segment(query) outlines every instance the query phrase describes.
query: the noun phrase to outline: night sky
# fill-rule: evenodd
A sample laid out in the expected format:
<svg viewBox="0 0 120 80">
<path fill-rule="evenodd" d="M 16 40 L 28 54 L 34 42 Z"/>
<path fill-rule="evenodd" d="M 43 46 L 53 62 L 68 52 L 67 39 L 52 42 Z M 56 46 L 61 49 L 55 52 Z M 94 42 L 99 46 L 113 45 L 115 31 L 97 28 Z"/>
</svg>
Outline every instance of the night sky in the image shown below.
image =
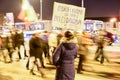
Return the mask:
<svg viewBox="0 0 120 80">
<path fill-rule="evenodd" d="M 85 17 L 111 17 L 118 16 L 120 11 L 120 0 L 84 0 L 84 6 L 86 9 Z M 81 0 L 43 0 L 43 19 L 50 19 L 52 18 L 53 6 L 54 1 L 60 2 L 63 3 L 70 4 L 78 6 L 81 6 Z M 13 12 L 15 16 L 15 19 L 16 17 L 20 11 L 21 7 L 21 1 L 23 0 L 0 0 L 0 13 L 1 11 L 6 12 Z M 40 13 L 40 3 L 39 1 L 41 0 L 29 0 L 31 5 L 33 6 L 36 12 L 36 13 Z"/>
</svg>

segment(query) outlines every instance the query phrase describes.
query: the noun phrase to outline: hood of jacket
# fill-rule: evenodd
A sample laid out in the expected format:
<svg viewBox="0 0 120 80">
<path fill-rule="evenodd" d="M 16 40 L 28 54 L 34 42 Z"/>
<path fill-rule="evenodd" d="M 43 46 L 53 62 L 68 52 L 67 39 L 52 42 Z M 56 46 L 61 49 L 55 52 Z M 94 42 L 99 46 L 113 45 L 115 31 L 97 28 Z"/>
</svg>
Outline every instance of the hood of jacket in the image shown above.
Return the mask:
<svg viewBox="0 0 120 80">
<path fill-rule="evenodd" d="M 71 50 L 75 48 L 77 43 L 77 38 L 72 38 L 74 39 L 67 40 L 67 38 L 63 37 L 61 41 L 61 42 L 66 49 Z"/>
</svg>

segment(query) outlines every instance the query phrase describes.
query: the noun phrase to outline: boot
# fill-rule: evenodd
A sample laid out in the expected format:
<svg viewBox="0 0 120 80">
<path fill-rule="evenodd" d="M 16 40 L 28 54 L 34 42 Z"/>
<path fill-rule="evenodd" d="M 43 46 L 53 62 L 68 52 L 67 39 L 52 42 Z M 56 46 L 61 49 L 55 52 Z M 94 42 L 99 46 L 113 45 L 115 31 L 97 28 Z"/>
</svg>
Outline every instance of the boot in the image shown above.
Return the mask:
<svg viewBox="0 0 120 80">
<path fill-rule="evenodd" d="M 42 78 L 45 78 L 45 74 L 44 74 L 42 69 L 40 68 L 38 68 L 38 70 L 40 73 Z"/>
<path fill-rule="evenodd" d="M 26 64 L 26 69 L 29 70 L 29 58 Z"/>
<path fill-rule="evenodd" d="M 33 71 L 33 69 L 31 69 L 30 72 L 30 74 L 35 75 L 36 75 Z"/>
</svg>

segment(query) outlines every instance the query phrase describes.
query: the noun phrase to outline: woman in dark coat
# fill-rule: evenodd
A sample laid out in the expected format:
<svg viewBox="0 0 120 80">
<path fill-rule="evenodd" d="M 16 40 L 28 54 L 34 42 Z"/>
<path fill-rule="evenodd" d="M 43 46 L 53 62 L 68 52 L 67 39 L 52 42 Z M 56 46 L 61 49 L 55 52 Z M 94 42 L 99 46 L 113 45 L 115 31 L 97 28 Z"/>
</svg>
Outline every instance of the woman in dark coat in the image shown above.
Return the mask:
<svg viewBox="0 0 120 80">
<path fill-rule="evenodd" d="M 77 41 L 76 43 L 77 40 L 75 39 L 70 31 L 66 31 L 65 33 L 65 37 L 63 37 L 62 41 L 61 39 L 62 42 L 61 43 L 56 50 L 53 55 L 53 63 L 56 67 L 57 68 L 56 71 L 56 76 L 55 80 L 74 80 L 75 76 L 75 73 L 74 60 L 77 56 L 77 54 L 78 50 L 76 45 Z"/>
</svg>

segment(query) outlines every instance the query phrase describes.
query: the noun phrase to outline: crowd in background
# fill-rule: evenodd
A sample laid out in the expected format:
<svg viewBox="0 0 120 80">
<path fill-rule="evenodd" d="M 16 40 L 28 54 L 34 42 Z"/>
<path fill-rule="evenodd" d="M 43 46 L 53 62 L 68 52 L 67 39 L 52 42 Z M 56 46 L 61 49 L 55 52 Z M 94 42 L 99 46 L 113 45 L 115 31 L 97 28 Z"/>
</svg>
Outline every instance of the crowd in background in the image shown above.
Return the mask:
<svg viewBox="0 0 120 80">
<path fill-rule="evenodd" d="M 46 68 L 45 63 L 46 63 L 45 59 L 47 59 L 49 64 L 52 65 L 56 65 L 54 66 L 59 67 L 56 60 L 59 58 L 54 54 L 61 54 L 57 52 L 57 50 L 60 51 L 64 50 L 67 51 L 66 54 L 71 53 L 68 56 L 64 58 L 65 64 L 66 64 L 70 63 L 66 61 L 73 59 L 73 58 L 69 56 L 75 55 L 74 56 L 74 58 L 79 58 L 77 59 L 79 60 L 78 62 L 77 73 L 82 73 L 83 69 L 83 65 L 87 58 L 86 56 L 90 53 L 89 52 L 88 46 L 97 45 L 98 47 L 95 54 L 94 60 L 99 61 L 102 65 L 104 62 L 104 57 L 109 63 L 109 59 L 105 56 L 103 48 L 108 45 L 108 43 L 110 39 L 107 37 L 106 36 L 106 31 L 102 30 L 98 33 L 100 34 L 92 33 L 92 34 L 86 31 L 84 31 L 81 33 L 80 33 L 76 31 L 63 31 L 59 32 L 53 31 L 50 32 L 46 31 L 38 33 L 39 32 L 32 34 L 32 35 L 29 40 L 29 45 L 28 43 L 29 49 L 25 49 L 27 48 L 24 46 L 28 44 L 25 44 L 24 35 L 24 30 L 22 29 L 20 30 L 10 30 L 10 32 L 8 35 L 2 36 L 1 34 L 0 39 L 0 56 L 2 56 L 5 63 L 11 63 L 14 61 L 19 61 L 22 59 L 27 59 L 26 68 L 29 69 L 31 74 L 35 75 L 34 70 L 34 66 L 37 66 L 37 69 L 40 73 L 43 78 L 45 74 L 43 70 L 42 69 L 42 68 Z M 63 66 L 65 67 L 57 70 L 59 74 L 59 75 L 64 76 L 63 74 L 59 72 L 62 69 L 67 69 L 68 67 Z M 71 50 L 76 47 L 74 46 L 78 47 L 73 51 L 74 54 L 68 51 Z M 16 56 L 12 55 L 17 53 L 18 57 L 14 58 Z M 73 64 L 68 66 L 72 66 L 73 69 L 74 67 L 73 68 L 74 61 L 73 63 L 71 62 Z M 73 43 L 76 45 L 71 44 L 70 46 L 68 43 Z M 68 47 L 63 49 L 63 46 L 66 47 L 66 46 Z M 72 74 L 73 78 L 76 75 Z M 72 39 L 74 39 L 75 40 L 71 42 Z M 73 80 L 72 78 L 68 80 Z M 8 59 L 9 56 L 9 61 Z M 74 69 L 73 72 L 74 74 Z M 60 79 L 55 79 L 58 80 Z M 22 47 L 22 51 L 21 49 Z M 68 75 L 70 75 L 69 73 Z M 66 49 L 68 50 L 65 50 Z M 59 56 L 60 58 L 60 55 Z"/>
</svg>

